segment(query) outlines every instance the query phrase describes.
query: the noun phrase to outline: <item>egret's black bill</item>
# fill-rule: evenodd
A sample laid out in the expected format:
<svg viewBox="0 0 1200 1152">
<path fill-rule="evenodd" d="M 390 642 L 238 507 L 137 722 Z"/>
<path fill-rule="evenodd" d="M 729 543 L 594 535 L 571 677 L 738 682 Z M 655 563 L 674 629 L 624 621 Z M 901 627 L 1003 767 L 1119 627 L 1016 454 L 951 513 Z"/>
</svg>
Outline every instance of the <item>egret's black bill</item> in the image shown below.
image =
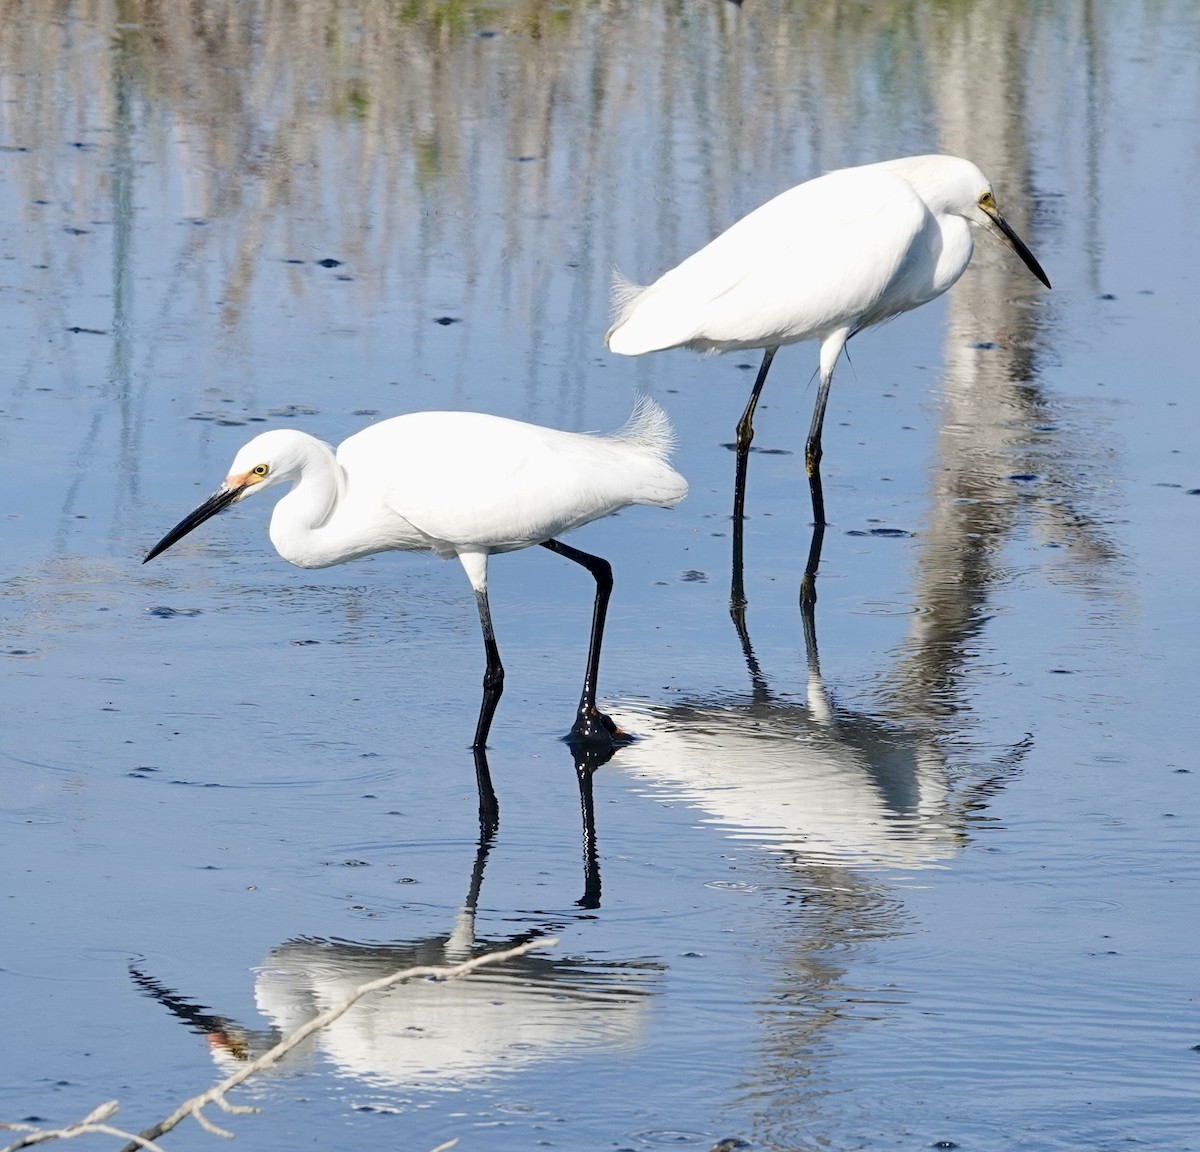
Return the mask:
<svg viewBox="0 0 1200 1152">
<path fill-rule="evenodd" d="M 1008 244 L 1021 259 L 1032 273 L 1049 289 L 1051 285 L 1049 279 L 1037 260 L 1022 240 L 1001 215 L 997 213 L 991 216 Z"/>
<path fill-rule="evenodd" d="M 223 487 L 187 516 L 164 536 L 145 556 L 143 563 L 150 561 L 208 519 L 224 510 L 236 499 L 242 490 L 241 488 L 227 488 Z"/>
</svg>

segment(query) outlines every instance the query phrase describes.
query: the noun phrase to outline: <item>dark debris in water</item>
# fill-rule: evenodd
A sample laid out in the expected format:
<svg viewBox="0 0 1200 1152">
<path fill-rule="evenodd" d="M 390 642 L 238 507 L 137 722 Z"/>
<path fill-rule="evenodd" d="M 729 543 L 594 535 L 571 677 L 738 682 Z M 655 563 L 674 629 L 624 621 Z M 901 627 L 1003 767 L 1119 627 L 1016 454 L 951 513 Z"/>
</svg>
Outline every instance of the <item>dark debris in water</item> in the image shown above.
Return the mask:
<svg viewBox="0 0 1200 1152">
<path fill-rule="evenodd" d="M 202 613 L 202 609 L 190 608 L 177 609 L 167 606 L 157 606 L 146 609 L 146 613 L 151 616 L 162 619 L 169 619 L 177 617 L 189 618 L 198 616 Z"/>
<path fill-rule="evenodd" d="M 790 456 L 794 454 L 792 450 L 776 448 L 755 447 L 751 445 L 749 453 L 773 456 Z M 736 442 L 728 442 L 721 445 L 726 449 L 732 451 L 736 451 L 737 447 Z"/>
<path fill-rule="evenodd" d="M 107 330 L 78 326 L 72 326 L 65 329 L 68 333 L 77 334 L 87 334 L 104 336 L 109 334 Z"/>
<path fill-rule="evenodd" d="M 443 315 L 444 316 L 435 317 L 433 321 L 435 323 L 442 326 L 447 326 L 462 322 L 462 318 Z"/>
<path fill-rule="evenodd" d="M 703 583 L 708 581 L 708 574 L 700 570 L 693 569 L 684 571 L 681 575 L 680 579 L 684 582 L 692 582 Z"/>
<path fill-rule="evenodd" d="M 316 263 L 321 267 L 326 268 L 333 268 L 342 266 L 344 262 L 331 257 L 327 257 L 317 261 Z"/>
<path fill-rule="evenodd" d="M 876 527 L 867 530 L 857 529 L 847 530 L 846 535 L 854 537 L 870 537 L 890 539 L 911 538 L 915 536 L 914 532 L 898 528 Z"/>
<path fill-rule="evenodd" d="M 189 420 L 212 422 L 217 425 L 230 427 L 246 425 L 249 418 L 232 417 L 227 412 L 215 411 L 208 411 L 204 412 L 196 412 L 189 415 Z"/>
<path fill-rule="evenodd" d="M 305 405 L 297 404 L 288 404 L 267 409 L 266 414 L 271 417 L 290 418 L 301 416 L 319 415 L 319 410 Z"/>
</svg>

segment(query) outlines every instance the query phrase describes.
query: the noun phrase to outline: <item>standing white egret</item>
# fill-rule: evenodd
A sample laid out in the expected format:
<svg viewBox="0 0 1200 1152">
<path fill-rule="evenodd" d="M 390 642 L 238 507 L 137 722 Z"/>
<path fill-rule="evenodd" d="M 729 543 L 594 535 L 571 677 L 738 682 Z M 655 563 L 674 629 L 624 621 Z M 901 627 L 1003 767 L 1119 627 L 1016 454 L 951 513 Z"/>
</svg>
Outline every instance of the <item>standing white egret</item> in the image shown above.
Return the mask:
<svg viewBox="0 0 1200 1152">
<path fill-rule="evenodd" d="M 973 162 L 945 155 L 923 155 L 838 170 L 796 186 L 759 207 L 647 288 L 619 279 L 614 290 L 615 321 L 605 338 L 610 351 L 629 356 L 683 346 L 707 352 L 764 348 L 761 366 L 737 430 L 734 523 L 740 540 L 747 458 L 753 435 L 753 414 L 769 368 L 779 346 L 815 338 L 820 341 L 820 384 L 805 453 L 815 524 L 826 523 L 820 478 L 821 434 L 833 370 L 847 340 L 855 333 L 924 304 L 949 289 L 965 271 L 973 252 L 972 223 L 1003 240 L 1048 289 L 1050 281 L 1035 258 L 999 212 L 990 182 Z"/>
<path fill-rule="evenodd" d="M 611 743 L 618 732 L 596 706 L 596 686 L 603 628 L 612 582 L 611 566 L 604 559 L 565 545 L 554 537 L 634 504 L 670 507 L 687 495 L 687 483 L 666 461 L 675 439 L 664 410 L 642 397 L 625 427 L 610 435 L 570 433 L 485 414 L 465 412 L 419 412 L 382 421 L 345 440 L 337 449 L 292 428 L 269 431 L 253 439 L 237 453 L 222 487 L 152 547 L 143 562 L 151 560 L 210 517 L 250 495 L 280 485 L 291 486 L 274 507 L 269 538 L 282 558 L 302 568 L 321 568 L 384 551 L 421 551 L 460 559 L 476 595 L 487 660 L 483 697 L 472 747 L 483 748 L 503 689 L 504 674 L 493 630 L 487 594 L 488 556 L 539 544 L 589 569 L 597 584 L 586 673 L 572 740 Z"/>
</svg>

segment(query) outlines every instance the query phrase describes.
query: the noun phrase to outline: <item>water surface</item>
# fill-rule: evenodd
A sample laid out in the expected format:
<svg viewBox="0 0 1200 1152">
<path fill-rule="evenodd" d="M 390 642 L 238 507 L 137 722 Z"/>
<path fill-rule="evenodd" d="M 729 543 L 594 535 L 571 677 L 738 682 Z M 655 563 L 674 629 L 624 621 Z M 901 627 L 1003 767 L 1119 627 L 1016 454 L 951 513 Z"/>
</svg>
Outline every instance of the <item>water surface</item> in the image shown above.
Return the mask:
<svg viewBox="0 0 1200 1152">
<path fill-rule="evenodd" d="M 531 1149 L 757 1148 L 1194 1149 L 1200 1068 L 1195 676 L 1200 425 L 1193 355 L 1200 21 L 1189 3 L 732 3 L 144 5 L 26 3 L 0 9 L 0 530 L 2 923 L 0 1119 L 63 1124 L 116 1097 L 126 1127 L 145 1128 L 361 979 L 550 933 L 560 945 L 459 985 L 403 987 L 370 1002 L 236 1096 L 262 1112 L 225 1120 L 246 1147 Z M 265 507 L 242 506 L 142 568 L 144 550 L 216 486 L 240 444 L 266 426 L 293 425 L 335 442 L 376 418 L 419 408 L 472 408 L 582 431 L 619 426 L 640 391 L 660 399 L 676 424 L 691 496 L 675 510 L 634 509 L 572 537 L 617 570 L 600 692 L 639 740 L 591 775 L 593 840 L 584 840 L 577 769 L 565 744 L 583 668 L 590 579 L 537 548 L 493 563 L 490 595 L 508 676 L 489 751 L 502 821 L 481 855 L 470 741 L 483 667 L 473 597 L 458 565 L 394 555 L 316 573 L 288 568 L 268 546 Z M 796 606 L 809 529 L 801 445 L 812 407 L 813 346 L 781 351 L 761 405 L 748 496 L 746 636 L 728 617 L 732 437 L 757 357 L 612 357 L 603 348 L 611 270 L 649 280 L 775 192 L 838 165 L 933 149 L 972 156 L 1056 285 L 1050 294 L 986 237 L 962 282 L 941 301 L 856 339 L 833 384 L 823 464 L 829 513 L 812 628 Z M 163 1138 L 173 1150 L 213 1146 L 194 1124 Z"/>
</svg>

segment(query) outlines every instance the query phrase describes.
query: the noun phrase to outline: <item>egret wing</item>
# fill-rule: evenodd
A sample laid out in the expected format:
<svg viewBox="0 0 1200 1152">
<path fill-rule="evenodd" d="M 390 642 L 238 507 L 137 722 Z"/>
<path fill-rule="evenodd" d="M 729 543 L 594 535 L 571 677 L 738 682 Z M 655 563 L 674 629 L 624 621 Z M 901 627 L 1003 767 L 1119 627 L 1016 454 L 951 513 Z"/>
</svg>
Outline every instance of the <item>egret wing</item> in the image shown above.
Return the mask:
<svg viewBox="0 0 1200 1152">
<path fill-rule="evenodd" d="M 753 348 L 802 340 L 845 326 L 873 322 L 881 306 L 888 308 L 890 292 L 903 285 L 916 262 L 933 259 L 925 237 L 934 220 L 923 202 L 903 177 L 870 167 L 837 171 L 792 188 L 753 211 L 635 298 L 613 330 L 613 348 L 641 352 L 685 344 L 704 349 Z"/>
<path fill-rule="evenodd" d="M 379 490 L 389 511 L 425 535 L 432 550 L 446 556 L 465 549 L 489 552 L 512 550 L 537 543 L 634 502 L 628 470 L 615 466 L 619 445 L 610 439 L 564 432 L 480 413 L 425 412 L 399 417 L 368 428 L 343 444 L 337 453 L 350 478 L 350 498 L 360 486 Z"/>
</svg>

